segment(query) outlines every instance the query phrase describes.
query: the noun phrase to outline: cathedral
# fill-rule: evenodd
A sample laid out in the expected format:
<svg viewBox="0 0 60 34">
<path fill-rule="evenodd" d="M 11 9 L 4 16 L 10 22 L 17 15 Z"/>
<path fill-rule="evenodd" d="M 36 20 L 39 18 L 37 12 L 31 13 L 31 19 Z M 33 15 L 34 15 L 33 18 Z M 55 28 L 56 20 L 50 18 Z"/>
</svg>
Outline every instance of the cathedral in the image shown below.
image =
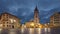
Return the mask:
<svg viewBox="0 0 60 34">
<path fill-rule="evenodd" d="M 36 7 L 34 11 L 34 23 L 40 23 L 39 20 L 39 13 L 37 7 Z"/>
<path fill-rule="evenodd" d="M 40 20 L 39 17 L 39 13 L 37 7 L 37 5 L 34 11 L 34 19 L 30 21 L 25 23 L 26 27 L 29 28 L 41 28 Z"/>
</svg>

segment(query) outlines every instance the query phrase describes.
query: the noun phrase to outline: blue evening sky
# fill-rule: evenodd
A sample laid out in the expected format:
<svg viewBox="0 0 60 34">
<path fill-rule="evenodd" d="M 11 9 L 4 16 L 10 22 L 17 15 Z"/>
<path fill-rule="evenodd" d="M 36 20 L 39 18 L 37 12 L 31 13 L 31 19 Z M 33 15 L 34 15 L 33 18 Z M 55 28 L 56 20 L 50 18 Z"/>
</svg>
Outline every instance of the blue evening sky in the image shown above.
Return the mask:
<svg viewBox="0 0 60 34">
<path fill-rule="evenodd" d="M 25 22 L 30 20 L 33 19 L 34 15 L 34 10 L 36 6 L 36 4 L 39 11 L 40 22 L 42 23 L 46 23 L 49 22 L 49 19 L 51 16 L 52 15 L 56 12 L 60 12 L 60 0 L 0 0 L 0 14 L 5 11 L 10 13 L 16 16 L 21 19 L 21 23 L 25 23 Z"/>
</svg>

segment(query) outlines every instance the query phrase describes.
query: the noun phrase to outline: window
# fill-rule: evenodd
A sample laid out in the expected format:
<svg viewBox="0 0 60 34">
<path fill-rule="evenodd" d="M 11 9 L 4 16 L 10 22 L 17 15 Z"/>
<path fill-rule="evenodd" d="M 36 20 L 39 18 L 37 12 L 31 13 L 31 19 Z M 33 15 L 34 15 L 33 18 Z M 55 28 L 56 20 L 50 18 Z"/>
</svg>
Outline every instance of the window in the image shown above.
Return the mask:
<svg viewBox="0 0 60 34">
<path fill-rule="evenodd" d="M 8 28 L 8 25 L 7 26 Z"/>
<path fill-rule="evenodd" d="M 10 19 L 11 23 L 13 23 L 13 19 Z"/>
<path fill-rule="evenodd" d="M 3 24 L 0 24 L 0 26 L 1 28 Z"/>
<path fill-rule="evenodd" d="M 5 27 L 5 25 L 2 26 Z"/>
<path fill-rule="evenodd" d="M 14 25 L 12 25 L 12 28 L 14 28 Z"/>
<path fill-rule="evenodd" d="M 8 22 L 7 23 L 8 25 Z"/>
<path fill-rule="evenodd" d="M 5 24 L 5 22 L 2 23 Z"/>
<path fill-rule="evenodd" d="M 3 21 L 8 21 L 8 19 L 3 18 Z"/>
<path fill-rule="evenodd" d="M 5 14 L 2 15 L 5 16 Z"/>
<path fill-rule="evenodd" d="M 13 21 L 16 22 L 16 20 Z"/>
</svg>

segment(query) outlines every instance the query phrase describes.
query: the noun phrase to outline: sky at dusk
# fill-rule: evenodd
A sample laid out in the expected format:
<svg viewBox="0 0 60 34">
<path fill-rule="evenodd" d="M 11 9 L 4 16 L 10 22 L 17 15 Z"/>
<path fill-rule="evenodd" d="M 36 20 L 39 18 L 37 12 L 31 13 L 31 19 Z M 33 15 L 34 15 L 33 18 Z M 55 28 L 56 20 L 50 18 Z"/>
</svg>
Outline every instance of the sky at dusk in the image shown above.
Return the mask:
<svg viewBox="0 0 60 34">
<path fill-rule="evenodd" d="M 36 6 L 37 6 L 37 7 L 39 11 L 40 22 L 42 23 L 46 23 L 49 22 L 49 19 L 51 16 L 52 15 L 56 12 L 60 12 L 60 0 L 0 0 L 0 14 L 5 11 L 11 14 L 16 16 L 21 19 L 21 23 L 24 23 L 32 19 L 33 19 L 34 15 L 34 10 Z"/>
</svg>

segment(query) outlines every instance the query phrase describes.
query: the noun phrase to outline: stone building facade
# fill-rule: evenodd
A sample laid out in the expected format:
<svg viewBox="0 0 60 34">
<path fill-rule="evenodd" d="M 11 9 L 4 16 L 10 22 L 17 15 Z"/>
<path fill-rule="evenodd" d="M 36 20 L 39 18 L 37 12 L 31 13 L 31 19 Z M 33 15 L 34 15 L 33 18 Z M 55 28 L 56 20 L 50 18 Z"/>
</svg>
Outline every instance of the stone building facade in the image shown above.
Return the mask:
<svg viewBox="0 0 60 34">
<path fill-rule="evenodd" d="M 56 13 L 50 17 L 50 25 L 53 26 L 60 26 L 60 13 L 58 13 L 60 12 Z"/>
<path fill-rule="evenodd" d="M 5 12 L 1 14 L 0 17 L 0 28 L 5 29 L 15 29 L 20 28 L 20 19 L 13 15 L 6 12 Z"/>
</svg>

